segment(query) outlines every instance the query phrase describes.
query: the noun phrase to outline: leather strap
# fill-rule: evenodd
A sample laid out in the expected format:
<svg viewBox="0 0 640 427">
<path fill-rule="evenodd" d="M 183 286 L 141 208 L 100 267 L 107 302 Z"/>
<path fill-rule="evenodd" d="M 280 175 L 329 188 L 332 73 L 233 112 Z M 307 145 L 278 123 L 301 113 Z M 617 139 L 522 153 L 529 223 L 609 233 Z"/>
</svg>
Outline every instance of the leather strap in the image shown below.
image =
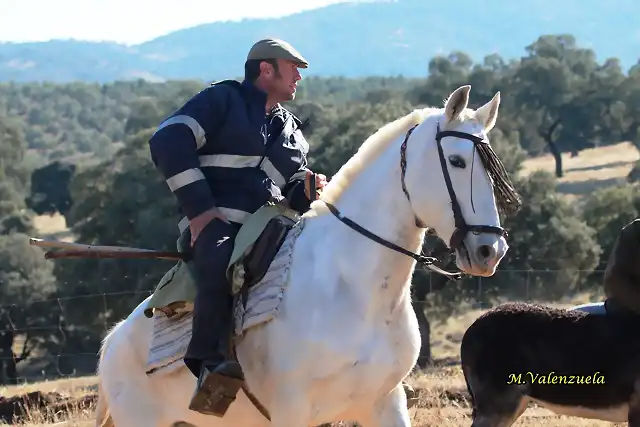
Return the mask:
<svg viewBox="0 0 640 427">
<path fill-rule="evenodd" d="M 316 200 L 317 198 L 317 188 L 316 184 L 317 180 L 317 175 L 313 172 L 310 177 L 310 184 L 309 182 L 310 190 L 310 195 L 309 200 L 312 202 Z"/>
</svg>

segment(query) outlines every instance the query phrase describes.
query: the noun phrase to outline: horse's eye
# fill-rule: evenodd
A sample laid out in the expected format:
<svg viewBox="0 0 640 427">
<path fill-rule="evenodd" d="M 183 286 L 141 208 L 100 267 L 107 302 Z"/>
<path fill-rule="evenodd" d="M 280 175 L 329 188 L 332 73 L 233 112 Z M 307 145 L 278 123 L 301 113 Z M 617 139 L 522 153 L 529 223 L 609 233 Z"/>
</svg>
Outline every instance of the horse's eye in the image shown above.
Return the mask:
<svg viewBox="0 0 640 427">
<path fill-rule="evenodd" d="M 452 155 L 450 156 L 449 157 L 449 161 L 452 166 L 458 168 L 464 168 L 466 167 L 466 163 L 464 159 L 461 156 L 457 155 Z"/>
</svg>

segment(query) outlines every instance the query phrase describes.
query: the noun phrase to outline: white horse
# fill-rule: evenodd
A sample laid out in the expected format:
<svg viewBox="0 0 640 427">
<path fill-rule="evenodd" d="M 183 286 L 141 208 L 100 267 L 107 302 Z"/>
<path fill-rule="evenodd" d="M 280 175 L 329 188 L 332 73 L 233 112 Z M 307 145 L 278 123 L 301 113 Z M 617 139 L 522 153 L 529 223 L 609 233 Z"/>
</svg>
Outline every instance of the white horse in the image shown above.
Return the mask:
<svg viewBox="0 0 640 427">
<path fill-rule="evenodd" d="M 267 410 L 273 427 L 304 427 L 350 419 L 368 427 L 410 427 L 405 391 L 401 383 L 415 365 L 421 344 L 417 321 L 410 300 L 410 285 L 417 259 L 395 251 L 341 222 L 345 217 L 405 250 L 419 251 L 428 225 L 456 249 L 457 266 L 468 274 L 491 277 L 508 249 L 499 215 L 500 194 L 491 171 L 481 153 L 480 144 L 490 148 L 486 134 L 496 123 L 501 94 L 475 111 L 468 108 L 470 86 L 463 86 L 452 92 L 443 109 L 429 108 L 417 110 L 381 128 L 364 142 L 356 154 L 342 167 L 303 217 L 305 225 L 296 242 L 290 269 L 290 280 L 276 318 L 246 332 L 236 349 L 250 391 Z M 184 367 L 169 373 L 145 374 L 145 362 L 152 335 L 152 321 L 143 315 L 144 302 L 112 329 L 103 342 L 98 370 L 100 390 L 96 424 L 120 427 L 167 427 L 180 421 L 197 426 L 269 427 L 269 422 L 241 390 L 223 418 L 202 415 L 188 409 L 197 379 Z"/>
</svg>

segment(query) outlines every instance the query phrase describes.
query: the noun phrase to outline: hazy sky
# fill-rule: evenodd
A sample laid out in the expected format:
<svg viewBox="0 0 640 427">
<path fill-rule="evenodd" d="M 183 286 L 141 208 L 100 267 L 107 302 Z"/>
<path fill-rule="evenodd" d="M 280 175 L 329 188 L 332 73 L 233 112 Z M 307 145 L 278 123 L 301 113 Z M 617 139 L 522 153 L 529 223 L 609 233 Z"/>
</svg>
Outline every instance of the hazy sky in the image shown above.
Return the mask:
<svg viewBox="0 0 640 427">
<path fill-rule="evenodd" d="M 71 38 L 96 41 L 110 40 L 128 44 L 139 43 L 176 30 L 205 23 L 223 20 L 236 20 L 244 18 L 276 17 L 345 1 L 340 0 L 141 0 L 0 0 L 0 41 L 43 41 L 51 39 L 67 39 Z"/>
</svg>

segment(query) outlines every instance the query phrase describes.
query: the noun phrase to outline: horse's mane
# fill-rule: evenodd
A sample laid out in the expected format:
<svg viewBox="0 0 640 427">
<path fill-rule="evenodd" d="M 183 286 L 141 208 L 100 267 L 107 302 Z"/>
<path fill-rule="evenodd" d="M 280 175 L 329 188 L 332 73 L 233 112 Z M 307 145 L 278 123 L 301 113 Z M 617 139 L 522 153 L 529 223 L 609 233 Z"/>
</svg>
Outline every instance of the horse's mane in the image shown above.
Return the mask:
<svg viewBox="0 0 640 427">
<path fill-rule="evenodd" d="M 444 108 L 427 107 L 422 109 L 415 109 L 411 112 L 383 126 L 365 140 L 356 152 L 336 173 L 322 191 L 321 200 L 312 201 L 310 208 L 303 216 L 310 217 L 329 212 L 324 202 L 334 204 L 343 194 L 348 185 L 363 169 L 380 155 L 390 144 L 398 139 L 401 134 L 405 133 L 412 127 L 421 123 L 429 117 L 444 113 Z M 504 166 L 489 144 L 481 144 L 478 149 L 484 166 L 493 183 L 499 210 L 507 214 L 517 211 L 521 205 L 521 200 L 514 187 Z M 467 120 L 476 120 L 475 110 L 466 107 L 456 118 L 440 129 L 444 130 Z"/>
<path fill-rule="evenodd" d="M 356 176 L 369 164 L 383 152 L 391 143 L 397 139 L 400 134 L 406 132 L 413 126 L 422 122 L 428 113 L 437 110 L 432 108 L 426 108 L 424 109 L 416 109 L 406 115 L 386 124 L 379 129 L 365 140 L 354 155 L 342 166 L 332 178 L 322 192 L 322 199 L 329 203 L 335 203 L 340 197 L 349 183 Z M 317 208 L 318 202 L 314 202 L 311 209 Z"/>
<path fill-rule="evenodd" d="M 402 117 L 383 126 L 365 140 L 354 155 L 346 162 L 330 180 L 322 191 L 322 200 L 327 202 L 333 204 L 339 199 L 350 182 L 369 164 L 376 158 L 394 141 L 403 133 L 407 132 L 412 126 L 419 124 L 427 117 L 431 115 L 442 111 L 442 109 L 432 107 L 428 107 L 423 109 L 416 109 Z M 326 211 L 326 205 L 319 201 L 315 201 L 311 204 L 311 208 L 304 216 L 312 216 Z"/>
</svg>

